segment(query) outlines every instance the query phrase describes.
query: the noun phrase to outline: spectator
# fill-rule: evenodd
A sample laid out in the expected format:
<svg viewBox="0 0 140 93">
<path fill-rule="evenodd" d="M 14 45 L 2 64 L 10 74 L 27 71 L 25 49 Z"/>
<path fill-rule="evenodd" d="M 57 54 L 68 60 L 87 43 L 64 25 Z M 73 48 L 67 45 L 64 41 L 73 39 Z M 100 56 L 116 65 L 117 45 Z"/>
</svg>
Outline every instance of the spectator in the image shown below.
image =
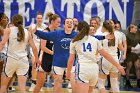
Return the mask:
<svg viewBox="0 0 140 93">
<path fill-rule="evenodd" d="M 136 72 L 137 81 L 137 85 L 140 89 L 140 66 L 139 55 L 134 52 L 138 51 L 135 49 L 135 47 L 139 42 L 140 44 L 140 37 L 138 33 L 137 35 L 137 26 L 134 24 L 130 24 L 129 28 L 128 26 L 128 31 L 126 35 L 127 39 L 127 47 L 128 45 L 127 52 L 126 60 L 127 64 L 126 73 L 126 77 L 127 81 L 126 79 L 126 85 L 124 86 L 128 87 L 132 87 L 132 84 L 131 86 L 129 75 L 130 77 L 130 71 L 133 65 L 135 66 Z"/>
</svg>

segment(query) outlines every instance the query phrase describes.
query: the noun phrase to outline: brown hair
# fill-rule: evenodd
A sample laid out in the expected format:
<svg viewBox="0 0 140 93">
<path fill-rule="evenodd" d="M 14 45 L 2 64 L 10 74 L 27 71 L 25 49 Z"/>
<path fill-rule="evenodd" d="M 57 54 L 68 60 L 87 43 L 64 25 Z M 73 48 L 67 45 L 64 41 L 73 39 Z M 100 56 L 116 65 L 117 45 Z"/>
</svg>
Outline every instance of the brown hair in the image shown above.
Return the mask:
<svg viewBox="0 0 140 93">
<path fill-rule="evenodd" d="M 56 14 L 51 13 L 53 12 L 48 12 L 46 15 L 47 18 L 49 18 L 49 23 L 51 23 L 52 19 L 54 21 L 58 18 L 60 18 L 60 16 Z"/>
<path fill-rule="evenodd" d="M 129 27 L 128 28 L 128 32 L 129 34 L 130 30 L 136 26 L 137 28 L 137 25 L 132 23 L 131 23 Z"/>
<path fill-rule="evenodd" d="M 93 20 L 96 21 L 97 25 L 99 25 L 99 23 L 96 18 L 91 18 L 90 21 L 90 26 L 91 24 L 91 23 Z"/>
<path fill-rule="evenodd" d="M 42 11 L 37 11 L 36 16 L 37 18 L 38 15 L 42 15 L 43 16 L 41 12 Z"/>
<path fill-rule="evenodd" d="M 0 35 L 3 35 L 3 24 L 2 26 L 3 22 L 2 24 L 1 21 L 5 15 L 5 14 L 0 12 Z"/>
<path fill-rule="evenodd" d="M 24 41 L 25 37 L 25 35 L 23 25 L 23 17 L 21 15 L 17 14 L 12 17 L 12 22 L 17 28 L 18 26 L 18 41 L 21 41 L 19 42 Z"/>
<path fill-rule="evenodd" d="M 5 15 L 4 13 L 0 13 L 0 22 Z"/>
<path fill-rule="evenodd" d="M 90 30 L 88 23 L 86 21 L 82 21 L 78 23 L 78 27 L 77 28 L 79 29 L 79 33 L 75 36 L 72 42 L 74 43 L 75 42 L 80 40 L 84 38 L 84 36 L 88 35 L 89 33 L 89 28 Z M 82 27 L 81 28 L 81 29 L 78 28 Z"/>
<path fill-rule="evenodd" d="M 103 27 L 109 31 L 110 35 L 114 35 L 114 31 L 112 25 L 108 22 L 110 21 L 104 21 L 103 23 Z M 110 40 L 109 39 L 108 45 L 110 46 L 114 46 L 115 44 L 115 38 L 114 38 Z"/>
<path fill-rule="evenodd" d="M 65 18 L 64 22 L 62 23 L 65 25 L 67 19 L 71 19 L 73 22 L 73 19 L 71 18 Z"/>
</svg>

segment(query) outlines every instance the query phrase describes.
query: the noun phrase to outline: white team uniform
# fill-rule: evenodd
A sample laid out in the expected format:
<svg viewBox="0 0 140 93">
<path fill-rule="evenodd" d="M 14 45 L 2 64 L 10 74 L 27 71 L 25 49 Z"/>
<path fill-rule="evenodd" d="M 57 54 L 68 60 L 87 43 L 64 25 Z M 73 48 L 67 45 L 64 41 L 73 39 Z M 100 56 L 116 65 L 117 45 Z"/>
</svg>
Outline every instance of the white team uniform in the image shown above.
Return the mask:
<svg viewBox="0 0 140 93">
<path fill-rule="evenodd" d="M 123 32 L 115 30 L 117 31 L 114 32 L 120 33 L 119 39 L 120 37 L 121 41 L 121 42 L 126 41 L 126 36 Z M 120 63 L 124 61 L 122 58 L 123 54 L 123 52 L 121 51 L 119 51 L 120 53 L 119 57 L 119 61 Z"/>
<path fill-rule="evenodd" d="M 15 72 L 16 72 L 17 75 L 26 75 L 28 71 L 29 67 L 29 63 L 27 57 L 27 52 L 26 47 L 28 43 L 29 37 L 28 39 L 29 35 L 28 37 L 28 32 L 25 28 L 24 30 L 25 36 L 25 40 L 21 42 L 19 42 L 17 38 L 18 32 L 18 28 L 16 27 L 12 27 L 10 28 L 11 30 L 9 37 L 8 48 L 7 54 L 8 58 L 7 57 L 7 62 L 5 62 L 4 66 L 3 71 L 7 77 L 12 77 Z"/>
<path fill-rule="evenodd" d="M 102 25 L 101 24 L 94 35 L 103 35 L 102 29 Z M 99 52 L 97 55 L 97 60 L 99 63 L 99 65 L 102 58 L 102 57 Z M 101 42 L 101 41 L 100 40 L 100 42 Z"/>
<path fill-rule="evenodd" d="M 33 40 L 37 49 L 37 50 L 39 54 L 40 46 L 40 39 L 37 35 L 33 34 L 32 33 L 33 37 Z M 44 24 L 43 24 L 39 27 L 37 27 L 37 30 L 39 30 L 43 31 L 47 26 Z M 36 25 L 34 23 L 33 25 L 32 23 L 31 28 L 34 29 Z M 33 55 L 33 52 L 31 48 L 30 53 L 31 51 L 31 55 Z"/>
<path fill-rule="evenodd" d="M 95 86 L 97 82 L 98 78 L 98 76 L 99 68 L 97 63 L 96 56 L 97 51 L 102 49 L 101 43 L 94 37 L 90 36 L 86 36 L 81 40 L 77 41 L 73 43 L 71 41 L 70 48 L 70 53 L 72 54 L 76 54 L 78 56 L 77 60 L 78 62 L 76 66 L 76 80 L 77 80 L 84 83 L 89 83 L 91 87 L 92 86 Z"/>
<path fill-rule="evenodd" d="M 108 52 L 115 60 L 115 61 L 119 63 L 118 56 L 117 57 L 117 52 L 118 44 L 122 43 L 121 42 L 119 36 L 116 35 L 118 35 L 115 31 L 114 36 L 115 34 L 115 45 L 113 46 L 108 46 L 108 39 L 104 39 L 102 42 L 102 43 L 104 50 Z M 117 68 L 112 64 L 109 62 L 103 57 L 103 58 L 100 65 L 100 73 L 102 73 L 108 75 L 110 71 L 111 72 L 118 72 Z M 105 35 L 109 34 L 109 32 L 104 32 L 104 36 Z"/>
<path fill-rule="evenodd" d="M 67 68 L 64 68 L 56 66 L 52 66 L 52 72 L 55 74 L 59 75 L 63 75 L 65 70 L 66 74 L 67 72 Z M 75 66 L 73 66 L 71 72 L 72 73 L 76 72 L 75 71 Z"/>
</svg>

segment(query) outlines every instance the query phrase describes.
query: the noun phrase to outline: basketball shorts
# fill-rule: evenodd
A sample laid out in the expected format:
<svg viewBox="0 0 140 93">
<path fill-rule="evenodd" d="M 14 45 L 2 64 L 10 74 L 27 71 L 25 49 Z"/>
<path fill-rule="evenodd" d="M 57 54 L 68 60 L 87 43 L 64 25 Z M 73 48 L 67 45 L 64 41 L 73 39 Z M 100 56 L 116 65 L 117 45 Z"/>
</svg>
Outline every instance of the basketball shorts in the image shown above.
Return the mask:
<svg viewBox="0 0 140 93">
<path fill-rule="evenodd" d="M 100 65 L 100 73 L 102 74 L 106 74 L 107 76 L 110 72 L 114 73 L 118 72 L 118 69 L 111 63 L 104 58 L 103 58 Z M 118 57 L 116 56 L 112 58 L 116 59 L 114 60 L 119 63 Z"/>
<path fill-rule="evenodd" d="M 18 60 L 15 59 L 11 57 L 8 57 L 7 60 L 8 61 L 4 63 L 3 71 L 3 75 L 4 74 L 8 77 L 12 77 L 15 72 L 18 76 L 19 75 L 26 76 L 28 72 L 29 68 L 29 64 L 28 59 L 27 57 L 24 57 Z"/>
<path fill-rule="evenodd" d="M 95 86 L 97 83 L 98 79 L 99 67 L 97 63 L 80 63 L 76 65 L 76 80 L 81 82 L 84 83 L 89 83 L 90 86 Z"/>
<path fill-rule="evenodd" d="M 67 68 L 64 68 L 56 66 L 52 66 L 52 72 L 57 75 L 63 75 L 65 70 L 67 73 Z M 75 66 L 73 66 L 71 72 L 72 73 L 76 72 L 75 71 Z"/>
</svg>

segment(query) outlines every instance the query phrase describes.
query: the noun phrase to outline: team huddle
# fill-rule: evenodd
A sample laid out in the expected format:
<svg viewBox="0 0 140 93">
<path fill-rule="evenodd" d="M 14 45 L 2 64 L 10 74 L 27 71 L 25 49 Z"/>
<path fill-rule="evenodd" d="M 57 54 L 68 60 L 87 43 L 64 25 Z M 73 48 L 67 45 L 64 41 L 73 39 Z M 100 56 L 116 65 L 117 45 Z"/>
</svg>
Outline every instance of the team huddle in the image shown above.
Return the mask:
<svg viewBox="0 0 140 93">
<path fill-rule="evenodd" d="M 49 24 L 43 24 L 42 16 L 41 13 L 37 13 L 36 18 L 36 24 L 32 24 L 27 30 L 23 25 L 23 17 L 17 14 L 12 17 L 12 25 L 4 27 L 0 26 L 1 37 L 0 48 L 1 54 L 4 54 L 5 58 L 0 60 L 3 61 L 3 69 L 1 75 L 1 80 L 0 93 L 7 93 L 7 90 L 11 81 L 12 77 L 16 74 L 18 78 L 19 93 L 26 93 L 26 87 L 27 75 L 29 68 L 28 56 L 27 51 L 27 46 L 29 45 L 31 46 L 30 51 L 32 62 L 32 82 L 31 87 L 28 91 L 33 91 L 33 93 L 39 93 L 42 89 L 43 86 L 46 80 L 46 74 L 51 75 L 54 81 L 53 93 L 61 93 L 61 86 L 63 78 L 64 72 L 67 80 L 69 80 L 72 88 L 72 93 L 93 93 L 96 86 L 101 93 L 106 93 L 105 84 L 108 74 L 110 77 L 111 87 L 111 91 L 116 93 L 120 93 L 118 77 L 119 71 L 122 75 L 126 75 L 124 69 L 119 62 L 126 59 L 126 53 L 127 49 L 126 42 L 126 37 L 123 33 L 116 29 L 114 25 L 113 20 L 106 20 L 101 25 L 99 17 L 91 18 L 89 24 L 84 21 L 78 22 L 77 18 L 66 18 L 63 24 L 63 28 L 60 28 L 61 20 L 60 16 L 56 14 L 48 13 L 47 16 L 49 20 Z M 120 57 L 118 57 L 118 48 L 121 52 Z M 7 15 L 3 15 L 3 17 Z"/>
</svg>

